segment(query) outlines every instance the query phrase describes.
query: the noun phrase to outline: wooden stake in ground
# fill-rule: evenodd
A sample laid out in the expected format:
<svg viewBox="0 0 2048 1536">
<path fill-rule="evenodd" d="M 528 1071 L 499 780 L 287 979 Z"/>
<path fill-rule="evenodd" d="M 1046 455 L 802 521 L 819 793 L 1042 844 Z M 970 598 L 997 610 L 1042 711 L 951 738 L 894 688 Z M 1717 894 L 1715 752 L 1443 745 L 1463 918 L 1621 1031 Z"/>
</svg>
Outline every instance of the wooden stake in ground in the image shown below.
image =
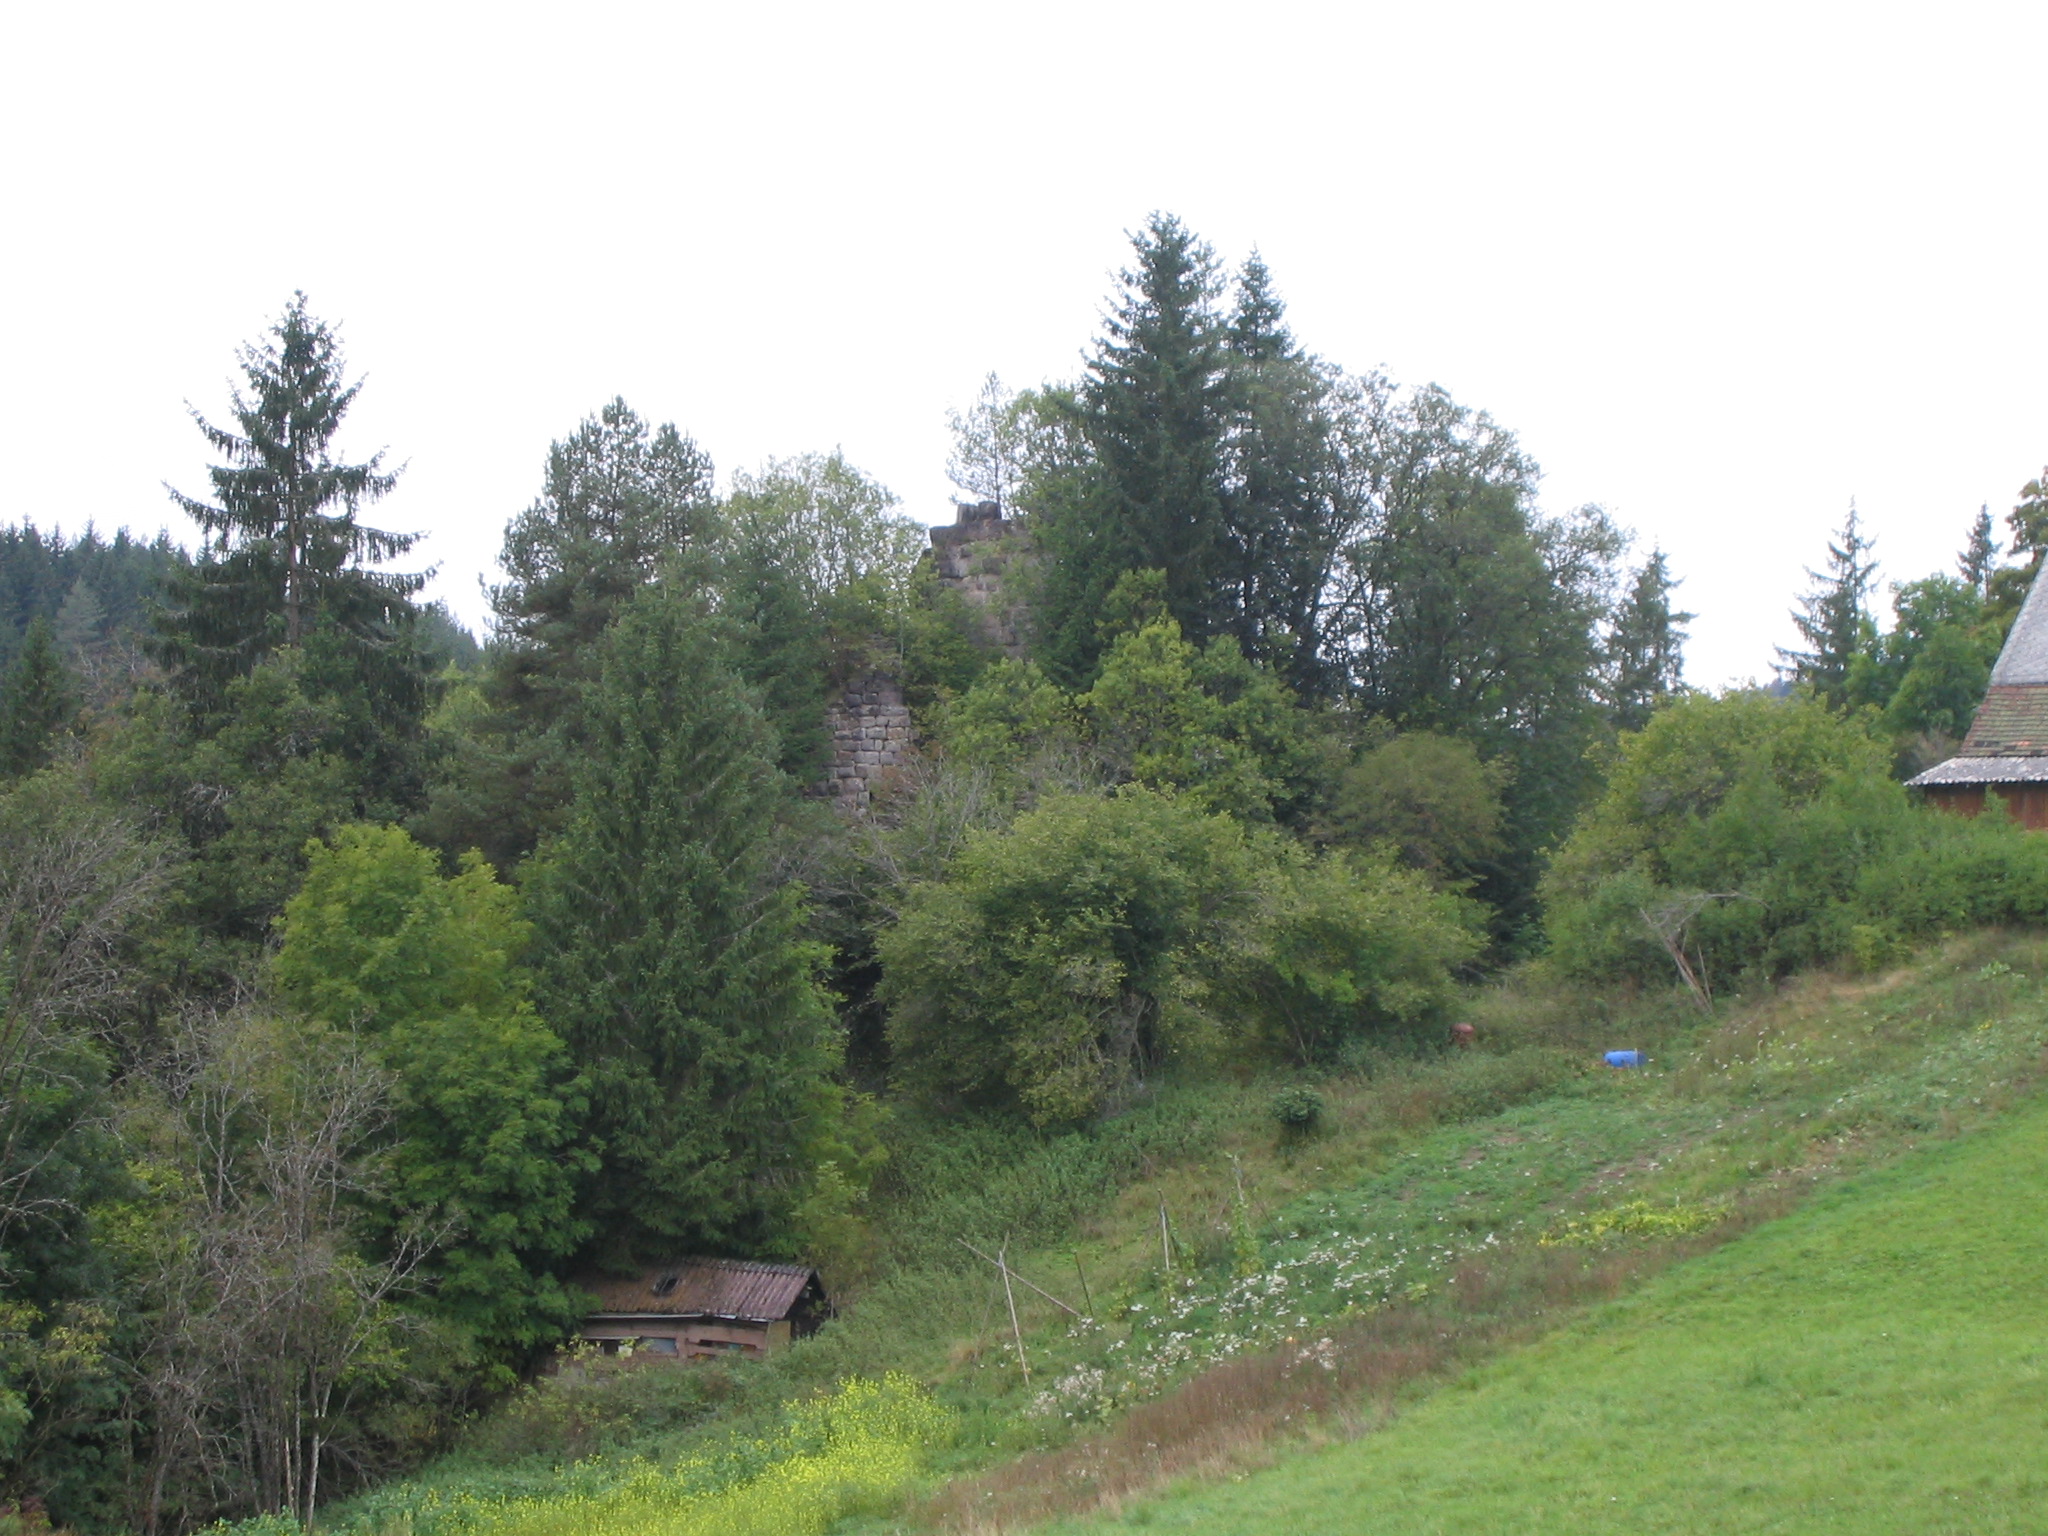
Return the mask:
<svg viewBox="0 0 2048 1536">
<path fill-rule="evenodd" d="M 1073 1256 L 1084 1297 L 1084 1301 L 1090 1322 L 1094 1320 L 1092 1297 L 1077 1248 L 1073 1252 Z"/>
<path fill-rule="evenodd" d="M 1171 1275 L 1173 1268 L 1172 1243 L 1166 1202 L 1162 1193 L 1160 1197 L 1159 1207 L 1160 1232 L 1162 1247 L 1162 1260 L 1165 1273 Z"/>
<path fill-rule="evenodd" d="M 1013 1335 L 1024 1384 L 1028 1388 L 1030 1384 L 1029 1368 L 1010 1281 L 1010 1270 L 1006 1263 L 1007 1243 L 1000 1249 L 997 1262 L 1002 1274 L 1004 1291 L 1013 1330 Z"/>
<path fill-rule="evenodd" d="M 1081 1318 L 1083 1314 L 1049 1292 L 1031 1282 L 1021 1274 L 1011 1269 L 999 1258 L 992 1258 L 961 1237 L 955 1239 L 971 1253 L 1003 1271 L 1014 1280 L 1074 1317 Z"/>
</svg>

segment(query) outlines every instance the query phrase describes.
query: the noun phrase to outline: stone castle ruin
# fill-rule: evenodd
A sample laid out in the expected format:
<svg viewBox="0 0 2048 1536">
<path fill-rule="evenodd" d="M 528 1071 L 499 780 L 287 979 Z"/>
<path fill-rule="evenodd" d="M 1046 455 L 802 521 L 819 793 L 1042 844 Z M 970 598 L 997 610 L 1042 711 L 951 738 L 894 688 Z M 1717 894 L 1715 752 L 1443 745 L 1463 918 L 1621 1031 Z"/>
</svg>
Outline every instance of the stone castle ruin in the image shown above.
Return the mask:
<svg viewBox="0 0 2048 1536">
<path fill-rule="evenodd" d="M 1012 658 L 1024 656 L 1028 638 L 1028 611 L 1005 587 L 1005 579 L 1033 557 L 1027 534 L 1015 522 L 1003 517 L 998 503 L 957 504 L 955 524 L 931 528 L 929 558 L 940 586 L 958 594 L 978 623 L 987 642 Z M 850 681 L 838 701 L 828 707 L 827 722 L 832 741 L 831 763 L 818 792 L 849 814 L 866 814 L 878 792 L 904 765 L 916 747 L 911 716 L 905 704 L 900 680 L 883 672 L 871 672 Z"/>
<path fill-rule="evenodd" d="M 911 718 L 898 679 L 882 673 L 871 673 L 850 683 L 838 702 L 828 706 L 827 720 L 832 739 L 832 756 L 824 792 L 841 810 L 856 814 L 867 813 L 876 791 L 901 767 L 915 746 Z"/>
<path fill-rule="evenodd" d="M 956 504 L 956 523 L 932 528 L 930 557 L 940 585 L 957 593 L 979 620 L 987 640 L 1014 660 L 1024 656 L 1028 639 L 1028 612 L 1013 592 L 1005 592 L 1005 578 L 1034 558 L 1028 537 L 1014 521 L 1003 518 L 999 502 Z"/>
</svg>

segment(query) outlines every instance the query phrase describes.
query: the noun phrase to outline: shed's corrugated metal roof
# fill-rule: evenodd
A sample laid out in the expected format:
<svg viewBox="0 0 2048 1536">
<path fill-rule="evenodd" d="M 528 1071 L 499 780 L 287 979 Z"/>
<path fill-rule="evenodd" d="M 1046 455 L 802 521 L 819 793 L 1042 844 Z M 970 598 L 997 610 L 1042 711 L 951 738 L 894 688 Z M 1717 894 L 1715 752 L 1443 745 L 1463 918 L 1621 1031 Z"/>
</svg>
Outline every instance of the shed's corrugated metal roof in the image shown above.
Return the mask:
<svg viewBox="0 0 2048 1536">
<path fill-rule="evenodd" d="M 1992 685 L 1977 711 L 1959 755 L 1965 757 L 2010 757 L 2048 755 L 2048 685 Z"/>
<path fill-rule="evenodd" d="M 706 1316 L 765 1323 L 783 1320 L 815 1279 L 815 1271 L 808 1267 L 689 1257 L 650 1269 L 628 1280 L 584 1279 L 578 1285 L 598 1297 L 598 1313 L 665 1316 Z"/>
<path fill-rule="evenodd" d="M 1925 787 L 1947 785 L 2048 783 L 2048 755 L 2028 756 L 1958 756 L 1939 764 L 1908 781 L 1910 787 Z"/>
<path fill-rule="evenodd" d="M 2031 588 L 2009 633 L 1989 680 L 1995 686 L 2048 685 L 2048 592 L 2044 592 L 2044 583 L 2037 579 Z"/>
</svg>

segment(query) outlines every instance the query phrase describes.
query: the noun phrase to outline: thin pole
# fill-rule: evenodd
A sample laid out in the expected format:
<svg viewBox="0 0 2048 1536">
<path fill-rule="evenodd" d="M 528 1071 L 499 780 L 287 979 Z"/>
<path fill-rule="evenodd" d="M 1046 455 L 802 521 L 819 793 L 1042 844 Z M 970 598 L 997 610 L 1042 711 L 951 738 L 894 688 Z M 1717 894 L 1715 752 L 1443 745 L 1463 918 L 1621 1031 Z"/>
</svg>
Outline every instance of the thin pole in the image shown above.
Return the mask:
<svg viewBox="0 0 2048 1536">
<path fill-rule="evenodd" d="M 1013 1335 L 1024 1383 L 1028 1389 L 1030 1382 L 1030 1373 L 1010 1283 L 1010 1272 L 1006 1262 L 1007 1243 L 999 1252 L 998 1265 L 1002 1272 L 1005 1296 L 1013 1329 Z"/>
<path fill-rule="evenodd" d="M 999 1258 L 992 1258 L 964 1239 L 956 1238 L 971 1253 L 1003 1270 L 1006 1275 L 1014 1275 L 1015 1281 L 1079 1319 L 1083 1315 L 1055 1296 L 1032 1283 L 1026 1278 L 1012 1270 Z"/>
<path fill-rule="evenodd" d="M 1165 1272 L 1171 1274 L 1173 1267 L 1171 1240 L 1166 1201 L 1162 1192 L 1159 1202 L 1160 1231 L 1162 1247 L 1162 1261 Z"/>
<path fill-rule="evenodd" d="M 1072 1252 L 1090 1321 L 1094 1320 L 1092 1298 L 1082 1265 L 1080 1256 L 1077 1249 Z"/>
</svg>

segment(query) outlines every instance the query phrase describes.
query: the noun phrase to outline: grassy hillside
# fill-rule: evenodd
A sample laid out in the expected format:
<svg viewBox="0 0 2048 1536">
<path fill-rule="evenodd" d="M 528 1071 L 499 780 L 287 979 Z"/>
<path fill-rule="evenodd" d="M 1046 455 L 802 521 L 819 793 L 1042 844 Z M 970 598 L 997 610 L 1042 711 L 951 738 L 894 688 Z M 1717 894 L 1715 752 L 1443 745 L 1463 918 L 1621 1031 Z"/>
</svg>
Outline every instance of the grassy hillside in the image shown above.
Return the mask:
<svg viewBox="0 0 2048 1536">
<path fill-rule="evenodd" d="M 1237 1482 L 1135 1507 L 1122 1520 L 1061 1530 L 1181 1529 L 1219 1536 L 1288 1530 L 1319 1533 L 1570 1532 L 2029 1532 L 2042 1530 L 2048 1475 L 2040 1454 L 2048 1393 L 2048 1107 L 2038 1101 L 1972 1137 L 1919 1150 L 1899 1164 L 1832 1189 L 1799 1211 L 1677 1269 L 1537 1344 L 1473 1371 L 1378 1435 L 1299 1458 Z"/>
<path fill-rule="evenodd" d="M 1995 1120 L 2037 1077 L 2048 1032 L 2048 942 L 1987 933 L 1880 978 L 1810 977 L 1702 1018 L 1677 998 L 1585 995 L 1523 980 L 1472 999 L 1481 1048 L 1445 1056 L 1368 1056 L 1313 1082 L 1326 1107 L 1314 1134 L 1285 1135 L 1271 1118 L 1272 1079 L 1161 1088 L 1119 1117 L 1084 1130 L 1048 1136 L 976 1120 L 899 1126 L 897 1158 L 874 1211 L 881 1256 L 847 1313 L 815 1339 L 764 1365 L 702 1370 L 581 1368 L 544 1382 L 479 1425 L 460 1452 L 323 1518 L 329 1530 L 538 1532 L 551 1499 L 595 1499 L 657 1471 L 690 1498 L 761 1475 L 765 1446 L 790 1446 L 803 1401 L 849 1377 L 908 1372 L 944 1410 L 904 1466 L 922 1494 L 867 1490 L 837 1507 L 873 1528 L 1007 1529 L 1127 1505 L 1188 1471 L 1230 1476 L 1301 1440 L 1344 1440 L 1393 1418 L 1397 1428 L 1335 1455 L 1410 1443 L 1408 1424 L 1478 1398 L 1439 1385 L 1686 1260 L 1725 1265 L 1762 1236 L 1724 1244 L 1842 1179 Z M 1028 1384 L 993 1272 L 958 1246 L 962 1237 L 991 1252 L 1007 1239 L 1019 1272 L 1093 1317 L 1079 1320 L 1024 1288 L 1017 1291 Z M 1605 1498 L 1695 1455 L 1639 1424 Z M 1650 1051 L 1648 1071 L 1605 1071 L 1597 1051 L 1622 1044 Z M 1755 1396 L 1815 1390 L 1810 1369 L 1752 1389 Z M 1200 1492 L 1158 1514 L 1209 1519 Z M 1790 1357 L 1777 1348 L 1741 1355 L 1732 1372 Z M 1173 1244 L 1169 1269 L 1159 1235 L 1163 1203 Z"/>
</svg>

